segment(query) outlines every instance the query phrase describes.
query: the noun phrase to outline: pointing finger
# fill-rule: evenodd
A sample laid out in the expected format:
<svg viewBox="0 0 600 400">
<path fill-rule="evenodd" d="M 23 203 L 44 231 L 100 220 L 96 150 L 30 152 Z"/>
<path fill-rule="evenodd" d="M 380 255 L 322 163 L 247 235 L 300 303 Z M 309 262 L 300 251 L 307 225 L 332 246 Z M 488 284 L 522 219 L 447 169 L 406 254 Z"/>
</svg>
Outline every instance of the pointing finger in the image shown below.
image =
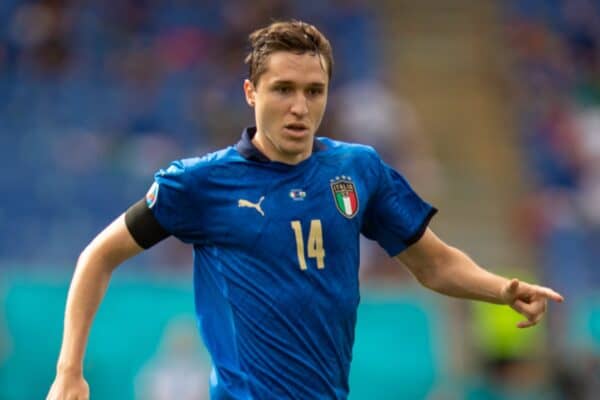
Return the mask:
<svg viewBox="0 0 600 400">
<path fill-rule="evenodd" d="M 546 287 L 538 287 L 537 289 L 537 293 L 549 299 L 553 300 L 557 302 L 564 302 L 564 297 L 558 293 L 551 289 Z"/>
</svg>

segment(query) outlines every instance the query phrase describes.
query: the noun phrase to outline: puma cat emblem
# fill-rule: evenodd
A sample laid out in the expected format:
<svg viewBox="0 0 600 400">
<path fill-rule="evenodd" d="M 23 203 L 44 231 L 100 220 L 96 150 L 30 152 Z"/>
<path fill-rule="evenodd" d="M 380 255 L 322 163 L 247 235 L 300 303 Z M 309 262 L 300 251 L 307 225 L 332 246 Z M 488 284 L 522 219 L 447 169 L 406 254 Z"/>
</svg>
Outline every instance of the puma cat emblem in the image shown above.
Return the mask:
<svg viewBox="0 0 600 400">
<path fill-rule="evenodd" d="M 263 196 L 262 195 L 257 203 L 253 203 L 247 200 L 243 199 L 239 199 L 238 202 L 238 207 L 241 208 L 245 207 L 249 208 L 253 208 L 264 217 L 265 215 L 261 207 L 261 204 L 265 197 Z"/>
</svg>

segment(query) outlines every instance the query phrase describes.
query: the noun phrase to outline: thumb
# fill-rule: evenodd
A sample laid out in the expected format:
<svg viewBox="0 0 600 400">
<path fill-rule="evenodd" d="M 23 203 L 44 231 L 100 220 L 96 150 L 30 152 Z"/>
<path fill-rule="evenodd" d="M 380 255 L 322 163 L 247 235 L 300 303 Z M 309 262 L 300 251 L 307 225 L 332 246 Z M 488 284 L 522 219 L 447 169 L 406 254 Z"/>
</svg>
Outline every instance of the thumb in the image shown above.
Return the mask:
<svg viewBox="0 0 600 400">
<path fill-rule="evenodd" d="M 504 288 L 503 291 L 502 295 L 503 299 L 506 303 L 510 304 L 516 299 L 518 291 L 519 284 L 519 280 L 515 278 L 512 278 Z"/>
</svg>

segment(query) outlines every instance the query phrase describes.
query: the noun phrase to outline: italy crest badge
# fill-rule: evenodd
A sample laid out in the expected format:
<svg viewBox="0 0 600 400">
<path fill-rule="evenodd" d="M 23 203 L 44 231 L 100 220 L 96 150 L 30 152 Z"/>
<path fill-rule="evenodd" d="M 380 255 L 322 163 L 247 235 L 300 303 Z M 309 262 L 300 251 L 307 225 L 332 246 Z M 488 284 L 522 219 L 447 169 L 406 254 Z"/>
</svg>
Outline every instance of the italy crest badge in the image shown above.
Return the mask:
<svg viewBox="0 0 600 400">
<path fill-rule="evenodd" d="M 352 218 L 358 213 L 359 205 L 356 189 L 351 177 L 345 176 L 338 177 L 334 179 L 330 180 L 330 185 L 336 206 L 339 212 L 346 218 Z"/>
</svg>

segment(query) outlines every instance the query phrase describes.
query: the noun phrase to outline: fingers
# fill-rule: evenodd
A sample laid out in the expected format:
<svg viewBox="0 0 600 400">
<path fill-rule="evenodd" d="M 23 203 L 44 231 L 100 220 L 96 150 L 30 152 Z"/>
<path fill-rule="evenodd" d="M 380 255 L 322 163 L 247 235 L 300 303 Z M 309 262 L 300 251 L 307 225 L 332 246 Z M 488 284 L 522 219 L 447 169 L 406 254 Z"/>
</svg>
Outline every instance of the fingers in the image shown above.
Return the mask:
<svg viewBox="0 0 600 400">
<path fill-rule="evenodd" d="M 536 289 L 536 294 L 538 294 L 546 298 L 560 303 L 564 302 L 564 297 L 558 293 L 551 289 L 546 287 L 541 287 L 537 286 Z"/>
<path fill-rule="evenodd" d="M 547 308 L 547 302 L 546 298 L 541 297 L 536 300 L 530 303 L 518 300 L 513 303 L 512 308 L 527 318 L 527 320 L 519 322 L 517 325 L 518 328 L 525 328 L 533 326 L 537 324 L 541 319 Z"/>
<path fill-rule="evenodd" d="M 517 324 L 517 327 L 522 329 L 525 328 L 531 327 L 536 325 L 537 323 L 538 322 L 530 321 L 522 321 Z"/>
<path fill-rule="evenodd" d="M 547 308 L 547 300 L 549 299 L 560 303 L 564 301 L 564 297 L 550 288 L 529 284 L 525 282 L 521 282 L 517 279 L 513 278 L 508 282 L 503 290 L 503 300 L 518 312 L 528 319 L 518 323 L 516 327 L 523 328 L 530 327 L 536 325 L 541 319 Z"/>
<path fill-rule="evenodd" d="M 521 282 L 517 279 L 513 278 L 504 291 L 505 293 L 506 299 L 511 300 L 521 299 L 527 301 L 540 297 L 552 300 L 560 303 L 564 302 L 564 297 L 552 289 L 545 287 L 530 284 L 525 282 Z"/>
</svg>

